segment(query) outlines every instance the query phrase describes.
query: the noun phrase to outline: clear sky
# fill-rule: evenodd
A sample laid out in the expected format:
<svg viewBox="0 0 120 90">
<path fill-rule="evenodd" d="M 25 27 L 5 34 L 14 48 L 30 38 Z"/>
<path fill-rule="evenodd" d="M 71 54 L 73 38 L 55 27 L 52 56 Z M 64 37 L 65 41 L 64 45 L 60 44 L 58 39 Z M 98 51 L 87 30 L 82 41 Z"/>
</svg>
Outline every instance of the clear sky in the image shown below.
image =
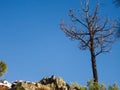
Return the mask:
<svg viewBox="0 0 120 90">
<path fill-rule="evenodd" d="M 54 75 L 58 77 L 62 77 L 67 83 L 73 82 L 77 82 L 82 85 L 86 85 L 86 82 L 90 79 L 92 79 L 92 72 L 89 52 L 87 51 L 81 51 L 78 47 L 78 42 L 69 40 L 66 36 L 60 29 L 60 25 L 61 19 L 68 20 L 70 19 L 68 15 L 69 9 L 73 9 L 77 11 L 80 7 L 80 1 L 82 0 L 0 0 L 0 60 L 4 60 L 7 63 L 8 67 L 8 71 L 2 78 L 7 80 L 11 82 L 17 80 L 21 80 L 38 81 L 45 77 L 49 76 Z M 100 82 L 103 82 L 108 85 L 108 84 L 112 84 L 116 81 L 120 86 L 120 69 L 119 71 L 120 65 L 120 40 L 114 44 L 113 47 L 112 52 L 107 54 L 103 54 L 97 57 L 97 63 L 99 79 Z M 100 12 L 103 16 L 107 16 L 111 18 L 117 18 L 120 14 L 120 9 L 115 7 L 112 3 L 112 0 L 101 0 L 101 5 Z M 90 6 L 92 9 L 94 5 L 97 0 L 90 0 Z"/>
</svg>

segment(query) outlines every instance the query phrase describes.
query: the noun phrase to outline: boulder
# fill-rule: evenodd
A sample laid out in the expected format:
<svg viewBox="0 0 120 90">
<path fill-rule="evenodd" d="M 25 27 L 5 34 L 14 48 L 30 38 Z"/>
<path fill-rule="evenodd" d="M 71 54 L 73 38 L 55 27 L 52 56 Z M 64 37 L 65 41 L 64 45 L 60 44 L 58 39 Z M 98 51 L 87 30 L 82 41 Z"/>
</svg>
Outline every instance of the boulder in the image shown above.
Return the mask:
<svg viewBox="0 0 120 90">
<path fill-rule="evenodd" d="M 53 75 L 51 77 L 47 77 L 42 79 L 39 83 L 41 83 L 42 84 L 50 87 L 54 90 L 69 90 L 69 86 L 62 78 L 58 77 L 58 78 Z"/>
<path fill-rule="evenodd" d="M 37 82 L 33 82 L 21 81 L 23 82 L 18 81 L 17 82 L 13 82 L 12 84 L 12 88 L 9 90 L 53 90 L 51 88 L 45 85 L 43 85 Z"/>
</svg>

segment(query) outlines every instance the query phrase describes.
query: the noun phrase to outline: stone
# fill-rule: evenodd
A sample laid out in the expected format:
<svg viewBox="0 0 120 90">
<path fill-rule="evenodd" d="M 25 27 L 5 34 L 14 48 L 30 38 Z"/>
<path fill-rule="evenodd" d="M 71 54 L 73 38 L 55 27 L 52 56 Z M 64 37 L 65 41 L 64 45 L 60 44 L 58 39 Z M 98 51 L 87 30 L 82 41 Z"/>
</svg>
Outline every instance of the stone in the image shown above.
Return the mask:
<svg viewBox="0 0 120 90">
<path fill-rule="evenodd" d="M 46 85 L 52 88 L 54 89 L 52 90 L 68 90 L 69 89 L 69 85 L 61 78 L 60 77 L 58 78 L 53 75 L 51 77 L 47 77 L 42 79 L 39 83 L 40 83 L 44 85 Z"/>
<path fill-rule="evenodd" d="M 44 78 L 38 82 L 33 82 L 21 80 L 16 80 L 15 82 L 11 83 L 10 82 L 9 86 L 7 81 L 4 82 L 2 82 L 1 81 L 0 90 L 69 90 L 69 85 L 60 77 L 57 78 L 56 76 L 52 75 L 53 76 Z"/>
</svg>

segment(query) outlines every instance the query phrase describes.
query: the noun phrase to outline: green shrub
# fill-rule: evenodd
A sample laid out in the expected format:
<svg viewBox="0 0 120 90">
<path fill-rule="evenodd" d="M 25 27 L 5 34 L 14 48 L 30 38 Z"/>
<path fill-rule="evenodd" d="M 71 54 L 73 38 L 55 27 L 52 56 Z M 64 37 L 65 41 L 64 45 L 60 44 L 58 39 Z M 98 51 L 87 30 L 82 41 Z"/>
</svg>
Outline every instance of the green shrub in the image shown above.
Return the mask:
<svg viewBox="0 0 120 90">
<path fill-rule="evenodd" d="M 76 83 L 71 83 L 70 86 L 71 89 L 83 90 L 87 90 L 87 88 L 83 86 L 80 86 L 78 83 L 74 82 Z"/>
<path fill-rule="evenodd" d="M 115 84 L 117 83 L 113 84 L 113 86 L 109 86 L 108 89 L 109 90 L 119 90 L 119 88 L 117 84 Z"/>
<path fill-rule="evenodd" d="M 88 90 L 106 90 L 106 88 L 104 84 L 100 84 L 96 82 L 95 82 L 92 80 L 88 81 L 87 84 L 88 88 L 87 86 Z"/>
<path fill-rule="evenodd" d="M 77 83 L 71 83 L 70 86 L 71 90 L 119 90 L 120 89 L 116 83 L 111 86 L 105 87 L 105 85 L 104 84 L 100 84 L 95 82 L 92 80 L 91 80 L 87 82 L 87 86 L 85 87 L 86 86 L 82 86 Z"/>
<path fill-rule="evenodd" d="M 7 66 L 5 62 L 4 61 L 0 61 L 0 77 L 2 77 L 5 72 L 6 74 L 7 70 Z"/>
<path fill-rule="evenodd" d="M 25 90 L 23 87 L 19 86 L 18 87 L 17 85 L 16 90 Z"/>
</svg>

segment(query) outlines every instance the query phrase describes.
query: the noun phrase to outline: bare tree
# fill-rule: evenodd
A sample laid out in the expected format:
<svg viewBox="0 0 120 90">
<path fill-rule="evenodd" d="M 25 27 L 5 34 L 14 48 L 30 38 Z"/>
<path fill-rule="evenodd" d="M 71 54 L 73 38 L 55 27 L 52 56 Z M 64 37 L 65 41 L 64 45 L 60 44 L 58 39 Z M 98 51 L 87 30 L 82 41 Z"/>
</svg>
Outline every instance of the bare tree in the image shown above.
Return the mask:
<svg viewBox="0 0 120 90">
<path fill-rule="evenodd" d="M 90 51 L 92 67 L 93 75 L 94 82 L 98 82 L 98 77 L 96 63 L 96 57 L 101 54 L 107 52 L 109 52 L 111 49 L 111 47 L 115 39 L 114 38 L 115 29 L 116 25 L 115 21 L 111 21 L 107 19 L 109 18 L 101 18 L 99 14 L 98 13 L 99 1 L 96 5 L 94 10 L 90 11 L 89 5 L 89 1 L 87 0 L 84 4 L 84 6 L 82 2 L 81 5 L 82 8 L 81 11 L 78 11 L 78 15 L 75 14 L 73 10 L 70 10 L 69 12 L 70 14 L 68 15 L 72 18 L 71 19 L 72 24 L 65 24 L 63 20 L 61 23 L 61 30 L 63 30 L 65 34 L 71 38 L 72 39 L 77 40 L 79 41 L 79 45 L 80 49 L 84 50 L 88 50 Z"/>
</svg>

